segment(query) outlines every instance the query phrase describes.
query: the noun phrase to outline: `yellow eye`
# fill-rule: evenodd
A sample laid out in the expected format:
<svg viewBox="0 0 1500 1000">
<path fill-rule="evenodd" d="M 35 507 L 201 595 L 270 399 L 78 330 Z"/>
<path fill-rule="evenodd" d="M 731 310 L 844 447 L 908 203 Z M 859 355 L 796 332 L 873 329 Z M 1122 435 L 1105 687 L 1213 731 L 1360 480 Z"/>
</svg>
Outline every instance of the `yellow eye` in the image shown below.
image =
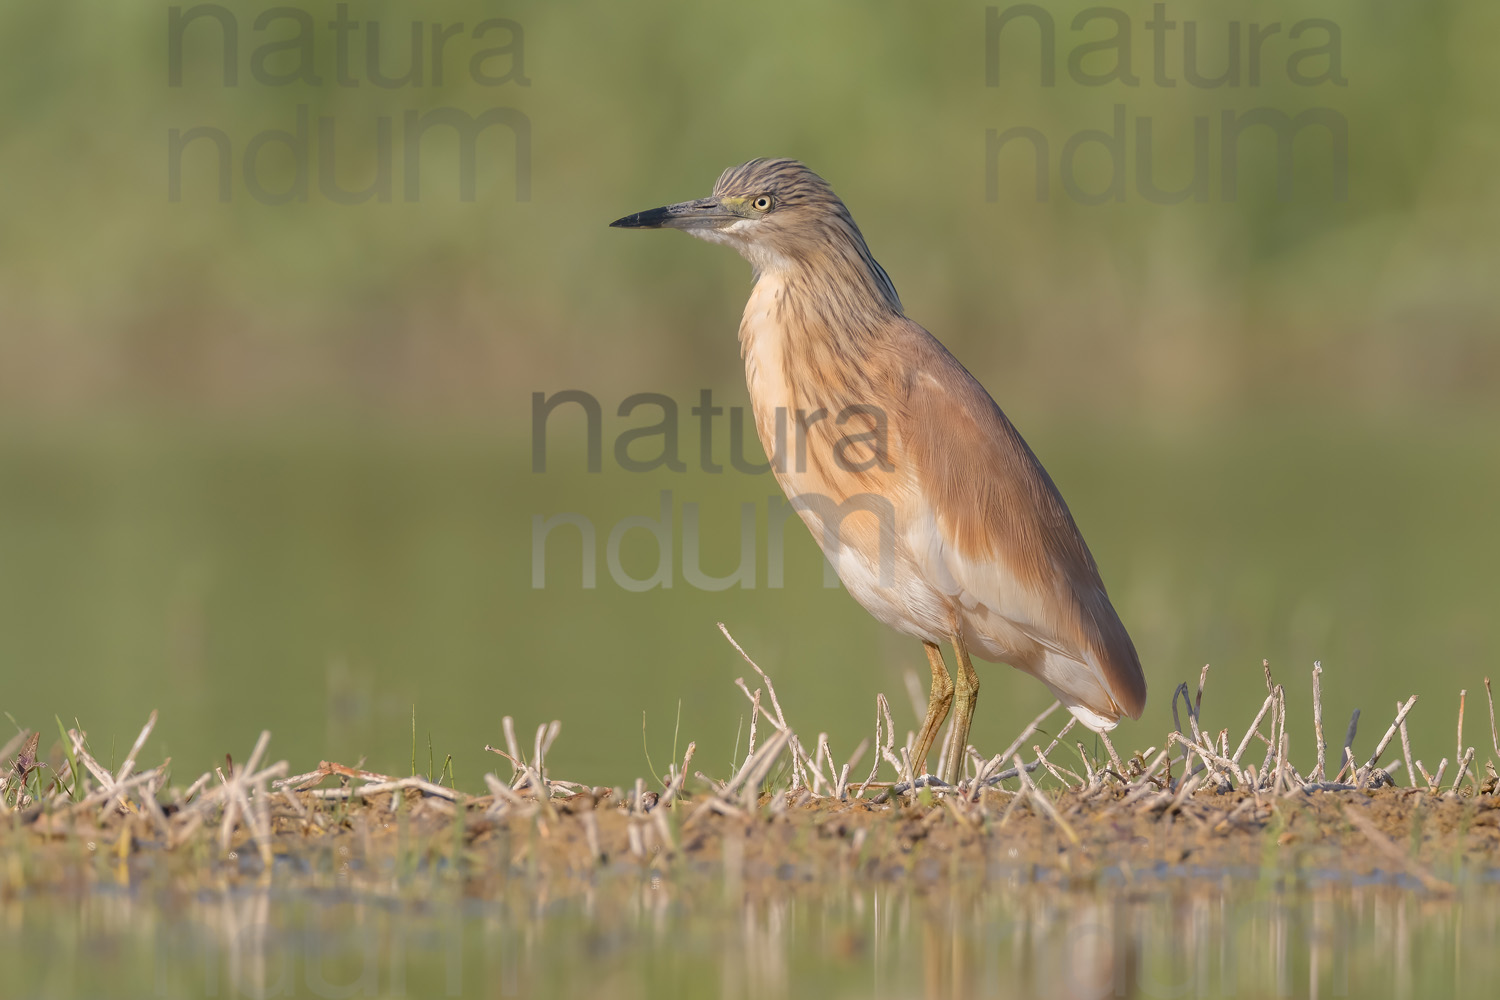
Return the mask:
<svg viewBox="0 0 1500 1000">
<path fill-rule="evenodd" d="M 767 212 L 773 207 L 774 201 L 772 197 L 768 195 L 763 195 L 758 197 L 752 202 L 752 206 L 756 211 L 763 212 Z"/>
</svg>

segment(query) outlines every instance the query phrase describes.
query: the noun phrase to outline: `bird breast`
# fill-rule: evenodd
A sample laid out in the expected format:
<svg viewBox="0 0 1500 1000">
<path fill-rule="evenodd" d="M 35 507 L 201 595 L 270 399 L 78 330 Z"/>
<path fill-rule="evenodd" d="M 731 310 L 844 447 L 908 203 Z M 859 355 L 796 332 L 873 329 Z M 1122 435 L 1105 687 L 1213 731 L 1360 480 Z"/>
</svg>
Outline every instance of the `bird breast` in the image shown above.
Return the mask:
<svg viewBox="0 0 1500 1000">
<path fill-rule="evenodd" d="M 781 488 L 850 593 L 874 617 L 899 631 L 939 643 L 952 637 L 953 617 L 950 598 L 924 574 L 907 535 L 924 521 L 909 467 L 902 461 L 895 433 L 899 415 L 891 411 L 892 400 L 899 399 L 900 372 L 883 372 L 878 349 L 858 359 L 831 342 L 834 336 L 793 301 L 797 291 L 782 274 L 762 273 L 745 308 L 739 334 L 756 430 Z"/>
</svg>

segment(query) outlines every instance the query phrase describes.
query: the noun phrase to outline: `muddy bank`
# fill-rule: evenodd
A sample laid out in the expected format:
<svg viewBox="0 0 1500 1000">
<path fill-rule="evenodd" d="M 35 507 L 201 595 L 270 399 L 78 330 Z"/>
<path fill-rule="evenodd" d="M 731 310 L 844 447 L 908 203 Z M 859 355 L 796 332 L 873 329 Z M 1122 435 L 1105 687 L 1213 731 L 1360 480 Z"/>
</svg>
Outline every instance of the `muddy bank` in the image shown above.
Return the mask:
<svg viewBox="0 0 1500 1000">
<path fill-rule="evenodd" d="M 1037 792 L 1051 807 L 1021 793 L 990 788 L 975 801 L 929 793 L 903 804 L 792 795 L 762 796 L 750 812 L 707 796 L 678 798 L 673 804 L 616 804 L 613 792 L 574 794 L 538 803 L 521 794 L 498 816 L 492 796 L 451 799 L 410 788 L 337 801 L 289 790 L 271 800 L 262 841 L 251 822 L 233 827 L 224 842 L 222 815 L 181 837 L 168 810 L 165 825 L 133 807 L 107 811 L 95 823 L 59 811 L 12 817 L 0 885 L 7 894 L 105 880 L 118 884 L 225 885 L 242 881 L 345 888 L 384 888 L 416 875 L 458 880 L 469 894 L 483 895 L 514 879 L 551 881 L 560 890 L 613 873 L 720 879 L 745 885 L 814 885 L 856 880 L 940 887 L 997 878 L 1049 882 L 1076 888 L 1162 879 L 1387 880 L 1438 895 L 1475 882 L 1494 882 L 1500 872 L 1500 796 L 1434 795 L 1416 789 L 1387 787 L 1371 791 L 1330 791 L 1284 795 L 1204 790 L 1167 801 L 1131 802 L 1126 793 Z"/>
</svg>

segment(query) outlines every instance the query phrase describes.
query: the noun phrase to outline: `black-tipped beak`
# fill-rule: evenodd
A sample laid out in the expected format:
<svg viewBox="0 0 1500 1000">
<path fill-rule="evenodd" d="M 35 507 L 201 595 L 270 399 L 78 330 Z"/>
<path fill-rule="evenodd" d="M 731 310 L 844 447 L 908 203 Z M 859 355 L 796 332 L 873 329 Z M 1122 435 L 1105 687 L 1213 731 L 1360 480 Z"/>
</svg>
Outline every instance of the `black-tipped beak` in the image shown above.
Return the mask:
<svg viewBox="0 0 1500 1000">
<path fill-rule="evenodd" d="M 665 224 L 669 211 L 669 207 L 662 207 L 632 214 L 613 221 L 610 226 L 616 228 L 660 228 Z"/>
<path fill-rule="evenodd" d="M 719 228 L 741 217 L 726 210 L 715 198 L 705 198 L 648 210 L 623 217 L 609 224 L 613 228 L 673 228 L 684 229 Z"/>
</svg>

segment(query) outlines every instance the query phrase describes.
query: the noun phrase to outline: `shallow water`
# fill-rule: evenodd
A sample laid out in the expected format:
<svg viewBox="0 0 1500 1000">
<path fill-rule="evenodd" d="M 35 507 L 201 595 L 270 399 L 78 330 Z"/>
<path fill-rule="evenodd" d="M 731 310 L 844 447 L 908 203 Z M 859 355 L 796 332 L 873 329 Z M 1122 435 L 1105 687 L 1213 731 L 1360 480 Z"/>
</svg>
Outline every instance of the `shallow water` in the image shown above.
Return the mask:
<svg viewBox="0 0 1500 1000">
<path fill-rule="evenodd" d="M 451 885 L 389 896 L 338 889 L 290 892 L 267 887 L 190 893 L 119 889 L 13 898 L 0 904 L 0 996 L 39 998 L 99 996 L 212 997 L 798 997 L 1327 997 L 1484 995 L 1500 974 L 1500 890 L 1476 884 L 1452 900 L 1429 898 L 1385 882 L 1336 879 L 1289 889 L 1230 878 L 1144 881 L 1080 893 L 1015 875 L 952 892 L 852 883 L 809 890 L 697 880 L 687 886 L 655 873 L 638 878 L 615 873 L 557 896 L 548 884 L 513 880 L 482 899 L 460 897 Z"/>
</svg>

